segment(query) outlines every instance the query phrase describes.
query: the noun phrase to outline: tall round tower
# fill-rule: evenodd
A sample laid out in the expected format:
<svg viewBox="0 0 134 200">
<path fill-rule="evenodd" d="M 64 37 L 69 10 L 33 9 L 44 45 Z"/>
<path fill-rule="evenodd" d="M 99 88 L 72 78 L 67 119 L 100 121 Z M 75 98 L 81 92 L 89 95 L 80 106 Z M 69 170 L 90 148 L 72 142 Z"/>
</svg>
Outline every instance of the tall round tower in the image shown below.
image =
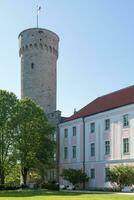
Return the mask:
<svg viewBox="0 0 134 200">
<path fill-rule="evenodd" d="M 26 96 L 32 99 L 41 106 L 42 106 L 44 110 L 47 114 L 52 113 L 57 110 L 56 109 L 56 95 L 57 73 L 57 65 L 58 51 L 59 37 L 53 32 L 45 29 L 37 28 L 33 28 L 22 31 L 19 35 L 19 52 L 21 63 L 21 97 Z"/>
</svg>

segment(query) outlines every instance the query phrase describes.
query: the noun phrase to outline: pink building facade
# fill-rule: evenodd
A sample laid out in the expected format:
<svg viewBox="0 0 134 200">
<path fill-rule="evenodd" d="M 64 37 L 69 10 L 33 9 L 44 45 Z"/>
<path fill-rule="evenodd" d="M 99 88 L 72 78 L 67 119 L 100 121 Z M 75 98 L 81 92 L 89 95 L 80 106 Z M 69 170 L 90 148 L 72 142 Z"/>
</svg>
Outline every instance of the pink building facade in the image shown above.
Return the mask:
<svg viewBox="0 0 134 200">
<path fill-rule="evenodd" d="M 90 177 L 90 181 L 86 186 L 87 188 L 92 187 L 96 187 L 100 188 L 105 187 L 111 187 L 110 183 L 107 181 L 106 176 L 107 168 L 111 168 L 112 166 L 121 164 L 128 165 L 134 165 L 134 102 L 131 102 L 134 100 L 134 96 L 131 92 L 132 89 L 134 93 L 134 86 L 133 86 L 108 95 L 100 97 L 96 100 L 92 102 L 72 116 L 65 121 L 59 125 L 59 159 L 60 157 L 59 166 L 60 172 L 61 174 L 63 169 L 68 168 L 82 169 Z M 60 177 L 60 184 L 68 185 L 69 183 Z M 94 108 L 96 109 L 100 112 L 94 113 Z M 124 99 L 121 98 L 124 93 Z M 87 114 L 85 111 L 87 108 Z M 133 98 L 130 96 L 133 95 Z"/>
</svg>

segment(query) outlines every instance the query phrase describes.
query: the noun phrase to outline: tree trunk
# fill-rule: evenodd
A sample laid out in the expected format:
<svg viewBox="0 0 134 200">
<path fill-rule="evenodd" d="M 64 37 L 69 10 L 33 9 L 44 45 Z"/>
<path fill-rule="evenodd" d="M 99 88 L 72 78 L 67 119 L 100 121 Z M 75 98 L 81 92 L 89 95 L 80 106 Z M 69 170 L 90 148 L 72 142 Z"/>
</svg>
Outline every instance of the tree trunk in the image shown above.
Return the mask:
<svg viewBox="0 0 134 200">
<path fill-rule="evenodd" d="M 5 183 L 5 174 L 3 169 L 1 165 L 0 168 L 0 184 L 4 185 Z"/>
<path fill-rule="evenodd" d="M 4 170 L 1 170 L 1 184 L 4 185 L 5 183 L 5 179 Z"/>
<path fill-rule="evenodd" d="M 24 186 L 27 186 L 27 179 L 28 169 L 24 167 L 23 169 L 22 167 L 21 174 L 22 172 L 22 177 Z"/>
</svg>

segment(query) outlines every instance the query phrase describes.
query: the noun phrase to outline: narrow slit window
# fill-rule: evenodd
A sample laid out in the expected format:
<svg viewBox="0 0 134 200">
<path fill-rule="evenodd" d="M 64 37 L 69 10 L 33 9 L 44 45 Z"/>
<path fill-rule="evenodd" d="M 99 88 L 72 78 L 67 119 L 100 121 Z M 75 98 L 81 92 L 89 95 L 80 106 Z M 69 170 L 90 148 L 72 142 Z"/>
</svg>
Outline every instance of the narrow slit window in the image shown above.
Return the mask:
<svg viewBox="0 0 134 200">
<path fill-rule="evenodd" d="M 31 69 L 34 69 L 34 63 L 31 63 Z"/>
</svg>

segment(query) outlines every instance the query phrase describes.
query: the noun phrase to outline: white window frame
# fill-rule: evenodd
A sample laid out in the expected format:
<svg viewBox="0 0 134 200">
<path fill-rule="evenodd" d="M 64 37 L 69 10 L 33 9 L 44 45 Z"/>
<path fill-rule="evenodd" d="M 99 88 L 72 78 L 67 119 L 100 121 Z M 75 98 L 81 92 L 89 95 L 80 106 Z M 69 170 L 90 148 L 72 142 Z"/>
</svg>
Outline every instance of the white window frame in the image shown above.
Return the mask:
<svg viewBox="0 0 134 200">
<path fill-rule="evenodd" d="M 68 128 L 65 128 L 64 131 L 64 138 L 68 138 Z"/>
<path fill-rule="evenodd" d="M 129 125 L 129 116 L 130 115 L 126 114 L 124 115 L 123 116 L 123 127 L 128 127 Z"/>
<path fill-rule="evenodd" d="M 95 179 L 95 168 L 91 168 L 90 171 L 90 177 L 91 179 Z"/>
<path fill-rule="evenodd" d="M 64 147 L 64 160 L 67 160 L 68 158 L 68 147 Z"/>
<path fill-rule="evenodd" d="M 108 141 L 105 141 L 105 155 L 110 155 L 110 151 L 111 147 L 110 140 L 106 140 Z"/>
<path fill-rule="evenodd" d="M 110 119 L 105 119 L 105 128 L 106 132 L 108 130 L 110 130 Z"/>
<path fill-rule="evenodd" d="M 95 156 L 95 143 L 91 143 L 90 146 L 90 156 L 93 157 Z"/>
<path fill-rule="evenodd" d="M 76 126 L 73 126 L 72 129 L 73 135 L 72 133 L 73 137 L 75 137 L 77 133 L 76 134 L 77 131 Z"/>
<path fill-rule="evenodd" d="M 90 133 L 95 133 L 95 122 L 91 122 L 90 125 Z"/>
<path fill-rule="evenodd" d="M 130 151 L 130 147 L 129 138 L 123 138 L 123 154 L 128 154 Z"/>
<path fill-rule="evenodd" d="M 75 159 L 77 158 L 77 148 L 74 144 L 74 146 L 72 146 L 72 158 Z"/>
</svg>

